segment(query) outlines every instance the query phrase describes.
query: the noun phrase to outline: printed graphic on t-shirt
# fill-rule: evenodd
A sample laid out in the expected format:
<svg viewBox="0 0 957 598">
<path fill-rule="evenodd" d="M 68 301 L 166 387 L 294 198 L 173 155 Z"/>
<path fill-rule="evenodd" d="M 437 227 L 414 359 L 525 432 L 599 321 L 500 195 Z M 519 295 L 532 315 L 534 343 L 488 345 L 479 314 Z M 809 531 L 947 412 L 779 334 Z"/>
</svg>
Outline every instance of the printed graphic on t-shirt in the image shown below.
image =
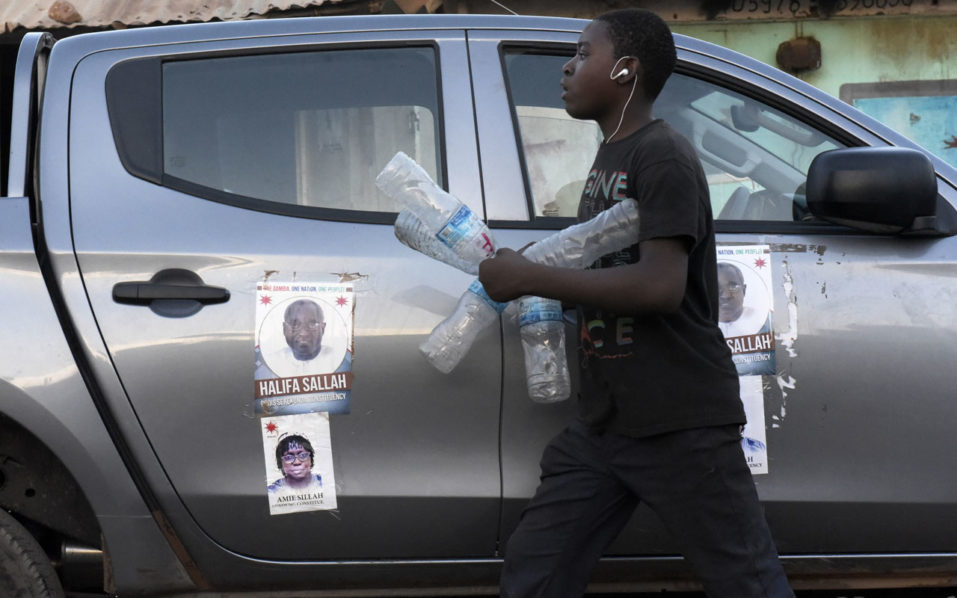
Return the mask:
<svg viewBox="0 0 957 598">
<path fill-rule="evenodd" d="M 613 202 L 621 201 L 627 198 L 627 190 L 628 180 L 627 173 L 623 171 L 607 171 L 597 168 L 592 168 L 588 175 L 582 195 L 579 217 L 580 220 L 588 220 L 611 206 Z"/>
<path fill-rule="evenodd" d="M 590 317 L 582 322 L 581 333 L 581 347 L 586 356 L 592 356 L 602 359 L 610 359 L 619 358 L 632 354 L 631 347 L 634 343 L 633 331 L 634 318 L 630 316 L 613 316 L 604 319 L 602 310 L 592 310 L 584 312 Z"/>
</svg>

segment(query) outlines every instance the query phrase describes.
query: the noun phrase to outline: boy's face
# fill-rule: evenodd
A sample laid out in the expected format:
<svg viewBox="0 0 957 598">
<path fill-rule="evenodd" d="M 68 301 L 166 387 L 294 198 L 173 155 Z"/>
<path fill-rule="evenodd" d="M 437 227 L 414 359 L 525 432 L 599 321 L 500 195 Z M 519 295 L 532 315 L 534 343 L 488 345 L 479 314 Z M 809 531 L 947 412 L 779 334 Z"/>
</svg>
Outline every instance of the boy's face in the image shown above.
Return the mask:
<svg viewBox="0 0 957 598">
<path fill-rule="evenodd" d="M 563 89 L 562 98 L 569 116 L 579 119 L 599 120 L 611 110 L 616 110 L 620 84 L 610 78 L 612 69 L 616 67 L 616 59 L 613 45 L 604 22 L 592 21 L 584 29 L 579 37 L 577 54 L 563 66 L 563 75 L 561 85 Z M 619 64 L 618 69 L 625 68 Z"/>
</svg>

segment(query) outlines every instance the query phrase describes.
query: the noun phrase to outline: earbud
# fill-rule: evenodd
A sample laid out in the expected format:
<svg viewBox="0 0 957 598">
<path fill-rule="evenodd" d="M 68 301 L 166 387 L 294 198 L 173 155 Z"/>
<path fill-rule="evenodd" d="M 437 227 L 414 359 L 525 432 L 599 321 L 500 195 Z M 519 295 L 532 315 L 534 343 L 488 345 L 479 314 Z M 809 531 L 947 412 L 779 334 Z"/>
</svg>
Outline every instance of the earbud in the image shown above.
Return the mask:
<svg viewBox="0 0 957 598">
<path fill-rule="evenodd" d="M 615 63 L 609 75 L 610 79 L 615 80 L 621 77 L 629 75 L 632 72 L 626 67 L 624 68 L 616 74 L 612 75 L 622 60 L 628 59 L 632 57 L 628 56 L 621 56 Z"/>
</svg>

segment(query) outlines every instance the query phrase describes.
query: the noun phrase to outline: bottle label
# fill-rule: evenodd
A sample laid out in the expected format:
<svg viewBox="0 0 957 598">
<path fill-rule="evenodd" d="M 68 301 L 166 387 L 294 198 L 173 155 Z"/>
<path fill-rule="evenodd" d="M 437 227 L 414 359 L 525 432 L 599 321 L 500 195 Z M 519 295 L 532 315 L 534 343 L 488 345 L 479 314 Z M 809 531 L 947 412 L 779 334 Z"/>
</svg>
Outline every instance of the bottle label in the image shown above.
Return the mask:
<svg viewBox="0 0 957 598">
<path fill-rule="evenodd" d="M 503 303 L 492 300 L 488 295 L 481 284 L 478 279 L 475 279 L 470 286 L 468 290 L 479 297 L 500 314 L 504 311 L 508 304 L 507 302 Z"/>
<path fill-rule="evenodd" d="M 519 325 L 523 326 L 545 321 L 562 321 L 562 314 L 561 303 L 555 300 L 533 297 L 520 301 L 519 309 Z"/>
<path fill-rule="evenodd" d="M 462 205 L 452 216 L 447 223 L 437 234 L 438 239 L 447 246 L 453 249 L 462 241 L 471 239 L 480 250 L 485 257 L 490 257 L 494 254 L 495 250 L 484 223 L 467 206 Z"/>
</svg>

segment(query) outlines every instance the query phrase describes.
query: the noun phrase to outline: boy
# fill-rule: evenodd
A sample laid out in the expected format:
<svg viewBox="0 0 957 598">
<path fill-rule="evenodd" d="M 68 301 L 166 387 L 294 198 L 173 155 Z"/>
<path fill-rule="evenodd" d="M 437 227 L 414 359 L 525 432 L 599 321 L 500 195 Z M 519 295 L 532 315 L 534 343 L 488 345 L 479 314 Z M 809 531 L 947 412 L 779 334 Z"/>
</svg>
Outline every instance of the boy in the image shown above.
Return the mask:
<svg viewBox="0 0 957 598">
<path fill-rule="evenodd" d="M 580 416 L 544 449 L 541 483 L 508 544 L 502 576 L 502 596 L 582 596 L 595 563 L 629 518 L 639 501 L 646 501 L 673 534 L 710 597 L 793 597 L 777 556 L 740 445 L 740 428 L 745 421 L 736 372 L 718 325 L 716 253 L 708 187 L 698 158 L 688 142 L 662 121 L 652 119 L 652 104 L 675 66 L 676 54 L 670 30 L 660 18 L 644 10 L 628 9 L 599 15 L 580 35 L 577 55 L 564 65 L 561 82 L 567 113 L 576 118 L 597 120 L 605 139 L 598 151 L 579 206 L 579 218 L 585 220 L 628 196 L 639 201 L 639 244 L 601 259 L 598 268 L 579 271 L 537 265 L 507 248 L 480 265 L 480 280 L 491 297 L 502 302 L 529 294 L 579 304 L 581 372 Z"/>
</svg>

